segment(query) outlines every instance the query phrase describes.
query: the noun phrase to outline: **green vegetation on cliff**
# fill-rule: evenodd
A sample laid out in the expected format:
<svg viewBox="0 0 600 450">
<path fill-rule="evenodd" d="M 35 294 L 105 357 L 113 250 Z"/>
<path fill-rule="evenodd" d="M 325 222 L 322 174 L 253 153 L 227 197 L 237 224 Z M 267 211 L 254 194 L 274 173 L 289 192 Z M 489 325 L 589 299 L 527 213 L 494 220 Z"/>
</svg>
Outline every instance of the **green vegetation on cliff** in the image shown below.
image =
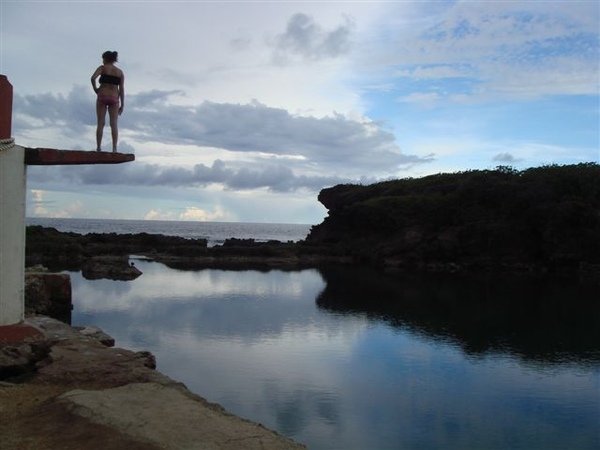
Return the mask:
<svg viewBox="0 0 600 450">
<path fill-rule="evenodd" d="M 329 215 L 322 224 L 312 228 L 307 244 L 331 247 L 337 252 L 347 253 L 366 261 L 387 261 L 407 268 L 424 265 L 453 263 L 469 267 L 510 266 L 532 266 L 552 269 L 575 268 L 584 263 L 600 263 L 600 165 L 593 163 L 563 166 L 547 166 L 518 171 L 508 167 L 499 167 L 494 170 L 478 170 L 388 181 L 366 186 L 356 185 L 340 185 L 322 190 L 318 199 L 329 209 Z"/>
</svg>

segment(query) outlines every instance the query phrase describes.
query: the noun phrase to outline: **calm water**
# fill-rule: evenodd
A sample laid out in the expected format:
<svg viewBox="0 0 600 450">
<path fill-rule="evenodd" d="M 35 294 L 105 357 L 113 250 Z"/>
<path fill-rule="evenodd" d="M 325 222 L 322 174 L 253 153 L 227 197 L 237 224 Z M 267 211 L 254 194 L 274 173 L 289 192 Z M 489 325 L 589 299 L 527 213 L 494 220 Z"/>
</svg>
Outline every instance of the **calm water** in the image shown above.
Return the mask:
<svg viewBox="0 0 600 450">
<path fill-rule="evenodd" d="M 154 262 L 136 261 L 145 275 L 132 282 L 86 281 L 77 273 L 72 274 L 75 304 L 73 324 L 96 323 L 117 339 L 117 346 L 150 350 L 156 355 L 159 369 L 208 399 L 220 403 L 230 411 L 263 424 L 317 449 L 600 449 L 600 296 L 598 290 L 554 281 L 529 282 L 510 280 L 460 280 L 453 278 L 413 278 L 379 274 L 369 270 L 343 268 L 295 271 L 176 271 Z"/>
<path fill-rule="evenodd" d="M 184 221 L 134 220 L 84 219 L 45 218 L 27 218 L 27 225 L 39 225 L 55 228 L 60 231 L 82 233 L 113 233 L 124 234 L 145 232 L 147 233 L 180 236 L 186 238 L 198 238 L 207 239 L 209 246 L 223 243 L 225 239 L 231 238 L 246 239 L 252 238 L 258 241 L 278 240 L 284 242 L 301 240 L 306 237 L 312 225 L 300 224 L 248 223 L 234 222 L 206 222 Z"/>
</svg>

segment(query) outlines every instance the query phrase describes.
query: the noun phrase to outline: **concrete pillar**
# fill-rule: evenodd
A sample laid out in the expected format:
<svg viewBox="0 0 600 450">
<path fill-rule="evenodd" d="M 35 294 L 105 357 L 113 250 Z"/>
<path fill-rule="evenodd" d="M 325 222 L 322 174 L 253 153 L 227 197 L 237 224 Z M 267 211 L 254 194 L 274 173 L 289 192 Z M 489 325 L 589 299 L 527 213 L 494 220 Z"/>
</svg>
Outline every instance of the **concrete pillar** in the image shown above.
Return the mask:
<svg viewBox="0 0 600 450">
<path fill-rule="evenodd" d="M 24 163 L 24 149 L 16 145 L 0 145 L 0 326 L 14 324 L 22 321 L 24 313 L 24 274 L 25 252 L 25 210 L 26 188 L 26 167 Z M 5 76 L 0 75 L 0 140 L 5 140 L 11 138 L 12 108 L 12 87 Z"/>
</svg>

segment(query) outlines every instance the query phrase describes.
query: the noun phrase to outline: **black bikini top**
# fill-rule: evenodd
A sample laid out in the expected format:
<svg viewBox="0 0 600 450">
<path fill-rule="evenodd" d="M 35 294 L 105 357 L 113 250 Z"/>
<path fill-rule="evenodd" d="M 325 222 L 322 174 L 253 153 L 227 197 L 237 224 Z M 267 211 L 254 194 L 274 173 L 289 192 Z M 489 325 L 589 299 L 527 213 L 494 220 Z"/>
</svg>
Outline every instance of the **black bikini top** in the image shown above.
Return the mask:
<svg viewBox="0 0 600 450">
<path fill-rule="evenodd" d="M 107 84 L 120 85 L 121 78 L 117 76 L 109 75 L 105 74 L 101 74 L 99 81 L 102 84 Z"/>
</svg>

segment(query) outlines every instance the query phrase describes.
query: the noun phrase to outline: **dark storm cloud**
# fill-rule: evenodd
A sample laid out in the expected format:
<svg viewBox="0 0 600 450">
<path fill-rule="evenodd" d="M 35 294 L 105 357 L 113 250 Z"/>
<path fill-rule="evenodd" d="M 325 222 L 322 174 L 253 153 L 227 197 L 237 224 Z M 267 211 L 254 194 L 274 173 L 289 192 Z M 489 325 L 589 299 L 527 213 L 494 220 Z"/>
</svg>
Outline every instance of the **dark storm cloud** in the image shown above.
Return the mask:
<svg viewBox="0 0 600 450">
<path fill-rule="evenodd" d="M 285 64 L 291 56 L 298 56 L 306 60 L 318 60 L 328 58 L 335 58 L 349 52 L 351 45 L 350 37 L 353 27 L 352 21 L 346 19 L 344 24 L 330 31 L 325 31 L 315 22 L 313 18 L 305 14 L 297 13 L 289 19 L 285 32 L 276 37 L 274 45 L 274 59 L 276 63 Z"/>
<path fill-rule="evenodd" d="M 302 189 L 317 191 L 324 187 L 350 181 L 350 180 L 332 176 L 313 176 L 297 175 L 289 167 L 281 165 L 263 165 L 255 164 L 247 167 L 235 168 L 217 159 L 211 166 L 197 164 L 190 168 L 174 167 L 163 167 L 156 165 L 139 163 L 109 167 L 101 166 L 31 167 L 28 172 L 28 178 L 30 182 L 46 183 L 51 182 L 58 183 L 65 182 L 88 185 L 160 186 L 183 187 L 204 186 L 217 183 L 234 190 L 247 190 L 265 188 L 277 192 L 286 192 Z"/>
<path fill-rule="evenodd" d="M 136 134 L 136 140 L 159 142 L 166 144 L 184 144 L 219 148 L 235 152 L 258 152 L 281 156 L 295 156 L 303 158 L 306 163 L 343 173 L 349 168 L 352 173 L 392 172 L 405 165 L 427 162 L 431 159 L 401 153 L 392 134 L 371 123 L 354 121 L 340 115 L 318 118 L 293 115 L 283 109 L 274 108 L 255 102 L 243 105 L 204 102 L 197 106 L 191 107 L 165 104 L 154 110 L 134 110 L 129 112 L 127 124 Z"/>
<path fill-rule="evenodd" d="M 167 91 L 163 90 L 152 90 L 139 93 L 130 97 L 132 101 L 130 106 L 136 108 L 140 108 L 151 107 L 162 103 L 172 96 L 177 95 L 185 95 L 183 91 L 177 90 L 171 90 Z"/>
<path fill-rule="evenodd" d="M 424 157 L 402 154 L 395 141 L 394 135 L 372 122 L 351 120 L 339 114 L 320 118 L 293 115 L 284 109 L 269 107 L 256 101 L 249 104 L 237 104 L 217 103 L 205 101 L 198 105 L 184 106 L 169 103 L 169 98 L 182 92 L 153 90 L 129 96 L 121 123 L 122 130 L 134 134 L 137 141 L 219 148 L 234 152 L 258 152 L 276 157 L 295 157 L 295 167 L 326 173 L 344 174 L 354 177 L 393 174 L 402 167 L 431 161 L 431 157 Z M 48 94 L 15 96 L 15 112 L 21 129 L 57 127 L 62 131 L 75 135 L 95 126 L 94 112 L 90 105 L 93 95 L 82 87 L 75 87 L 67 96 Z"/>
<path fill-rule="evenodd" d="M 32 95 L 14 95 L 15 127 L 17 131 L 21 129 L 25 130 L 39 128 L 45 128 L 49 126 L 59 126 L 72 135 L 85 131 L 87 126 L 96 126 L 95 110 L 91 104 L 88 90 L 82 86 L 74 86 L 67 95 L 49 93 Z M 34 123 L 25 119 L 34 118 Z"/>
</svg>

